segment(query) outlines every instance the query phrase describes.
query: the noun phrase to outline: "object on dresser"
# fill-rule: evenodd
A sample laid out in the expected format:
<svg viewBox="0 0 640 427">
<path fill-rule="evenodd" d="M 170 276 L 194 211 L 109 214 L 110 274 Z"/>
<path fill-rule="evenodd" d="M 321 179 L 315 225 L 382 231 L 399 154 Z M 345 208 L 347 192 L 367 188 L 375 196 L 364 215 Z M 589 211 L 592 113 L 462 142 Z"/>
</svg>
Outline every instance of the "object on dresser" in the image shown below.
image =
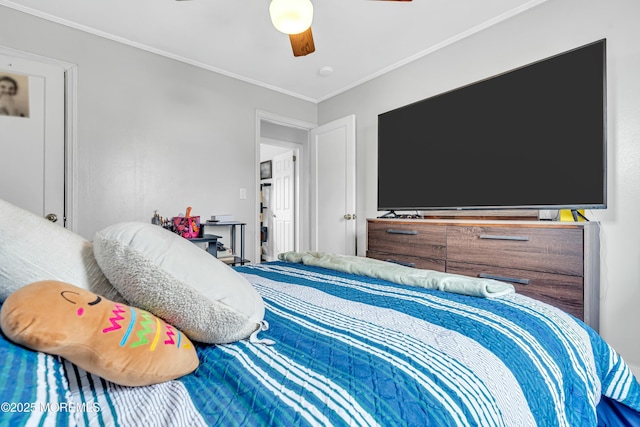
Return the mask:
<svg viewBox="0 0 640 427">
<path fill-rule="evenodd" d="M 217 245 L 217 256 L 216 256 L 219 260 L 224 262 L 227 263 L 233 263 L 235 260 L 235 254 L 234 254 L 232 249 L 228 248 L 225 247 L 222 242 L 217 242 L 216 247 Z"/>
<path fill-rule="evenodd" d="M 158 213 L 156 209 L 154 212 L 154 214 L 151 220 L 151 223 L 155 225 L 161 225 L 162 223 L 162 219 L 160 215 Z"/>
<path fill-rule="evenodd" d="M 175 232 L 183 237 L 188 239 L 198 237 L 200 232 L 200 216 L 191 216 L 192 207 L 188 206 L 184 217 L 180 216 L 173 217 L 173 224 Z"/>
<path fill-rule="evenodd" d="M 209 222 L 229 222 L 234 221 L 234 219 L 233 215 L 229 214 L 222 214 L 218 215 L 212 215 L 210 220 L 207 221 Z"/>
<path fill-rule="evenodd" d="M 170 231 L 175 232 L 173 222 L 173 218 L 169 217 L 165 217 L 159 214 L 157 210 L 155 210 L 152 218 L 151 221 L 152 224 L 157 225 L 161 227 Z"/>
<path fill-rule="evenodd" d="M 229 264 L 235 263 L 235 254 L 229 249 L 224 250 L 226 251 L 218 251 L 217 256 L 218 259 L 223 262 Z"/>
</svg>

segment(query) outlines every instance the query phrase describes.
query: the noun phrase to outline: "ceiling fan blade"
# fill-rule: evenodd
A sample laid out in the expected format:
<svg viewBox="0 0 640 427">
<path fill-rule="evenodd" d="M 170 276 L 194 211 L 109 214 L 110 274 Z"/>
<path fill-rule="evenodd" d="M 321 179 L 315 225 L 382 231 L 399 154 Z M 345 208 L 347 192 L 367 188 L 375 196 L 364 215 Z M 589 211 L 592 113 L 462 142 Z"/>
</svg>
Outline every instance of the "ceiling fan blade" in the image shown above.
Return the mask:
<svg viewBox="0 0 640 427">
<path fill-rule="evenodd" d="M 315 47 L 311 27 L 310 27 L 305 31 L 298 34 L 290 34 L 289 36 L 294 56 L 297 57 L 306 55 L 315 52 Z"/>
</svg>

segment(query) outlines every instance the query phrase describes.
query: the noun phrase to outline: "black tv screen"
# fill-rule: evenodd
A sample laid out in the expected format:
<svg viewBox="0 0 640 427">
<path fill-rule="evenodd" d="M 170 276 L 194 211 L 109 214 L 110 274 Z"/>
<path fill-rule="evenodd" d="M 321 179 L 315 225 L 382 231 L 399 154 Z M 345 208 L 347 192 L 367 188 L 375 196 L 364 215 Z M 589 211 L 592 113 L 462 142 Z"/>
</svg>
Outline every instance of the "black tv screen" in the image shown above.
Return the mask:
<svg viewBox="0 0 640 427">
<path fill-rule="evenodd" d="M 596 42 L 430 98 L 378 115 L 378 211 L 445 209 L 589 209 L 606 207 L 606 39 Z"/>
</svg>

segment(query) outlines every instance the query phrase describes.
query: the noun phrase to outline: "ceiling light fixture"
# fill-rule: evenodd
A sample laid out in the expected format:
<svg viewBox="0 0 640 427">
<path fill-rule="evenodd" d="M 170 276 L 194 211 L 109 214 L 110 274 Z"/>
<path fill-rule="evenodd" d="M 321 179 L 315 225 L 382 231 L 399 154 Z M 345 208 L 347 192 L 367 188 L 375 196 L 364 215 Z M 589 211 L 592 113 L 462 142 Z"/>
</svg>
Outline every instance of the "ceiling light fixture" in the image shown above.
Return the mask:
<svg viewBox="0 0 640 427">
<path fill-rule="evenodd" d="M 318 74 L 323 77 L 326 77 L 332 74 L 334 70 L 332 67 L 328 66 L 323 66 L 318 70 Z"/>
<path fill-rule="evenodd" d="M 279 31 L 286 34 L 299 34 L 307 30 L 311 25 L 313 18 L 313 6 L 310 0 L 272 0 L 269 7 L 269 11 L 272 22 L 275 28 Z"/>
</svg>

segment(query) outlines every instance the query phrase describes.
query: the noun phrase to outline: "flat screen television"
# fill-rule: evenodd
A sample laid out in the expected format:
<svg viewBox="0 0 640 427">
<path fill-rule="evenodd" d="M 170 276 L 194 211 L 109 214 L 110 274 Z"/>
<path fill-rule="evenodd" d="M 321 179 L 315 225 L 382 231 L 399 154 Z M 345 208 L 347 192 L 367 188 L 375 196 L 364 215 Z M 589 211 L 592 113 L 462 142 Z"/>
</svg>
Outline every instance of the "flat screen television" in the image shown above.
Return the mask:
<svg viewBox="0 0 640 427">
<path fill-rule="evenodd" d="M 583 209 L 606 208 L 606 40 L 601 40 L 439 95 L 378 115 L 378 211 L 493 209 Z"/>
</svg>

